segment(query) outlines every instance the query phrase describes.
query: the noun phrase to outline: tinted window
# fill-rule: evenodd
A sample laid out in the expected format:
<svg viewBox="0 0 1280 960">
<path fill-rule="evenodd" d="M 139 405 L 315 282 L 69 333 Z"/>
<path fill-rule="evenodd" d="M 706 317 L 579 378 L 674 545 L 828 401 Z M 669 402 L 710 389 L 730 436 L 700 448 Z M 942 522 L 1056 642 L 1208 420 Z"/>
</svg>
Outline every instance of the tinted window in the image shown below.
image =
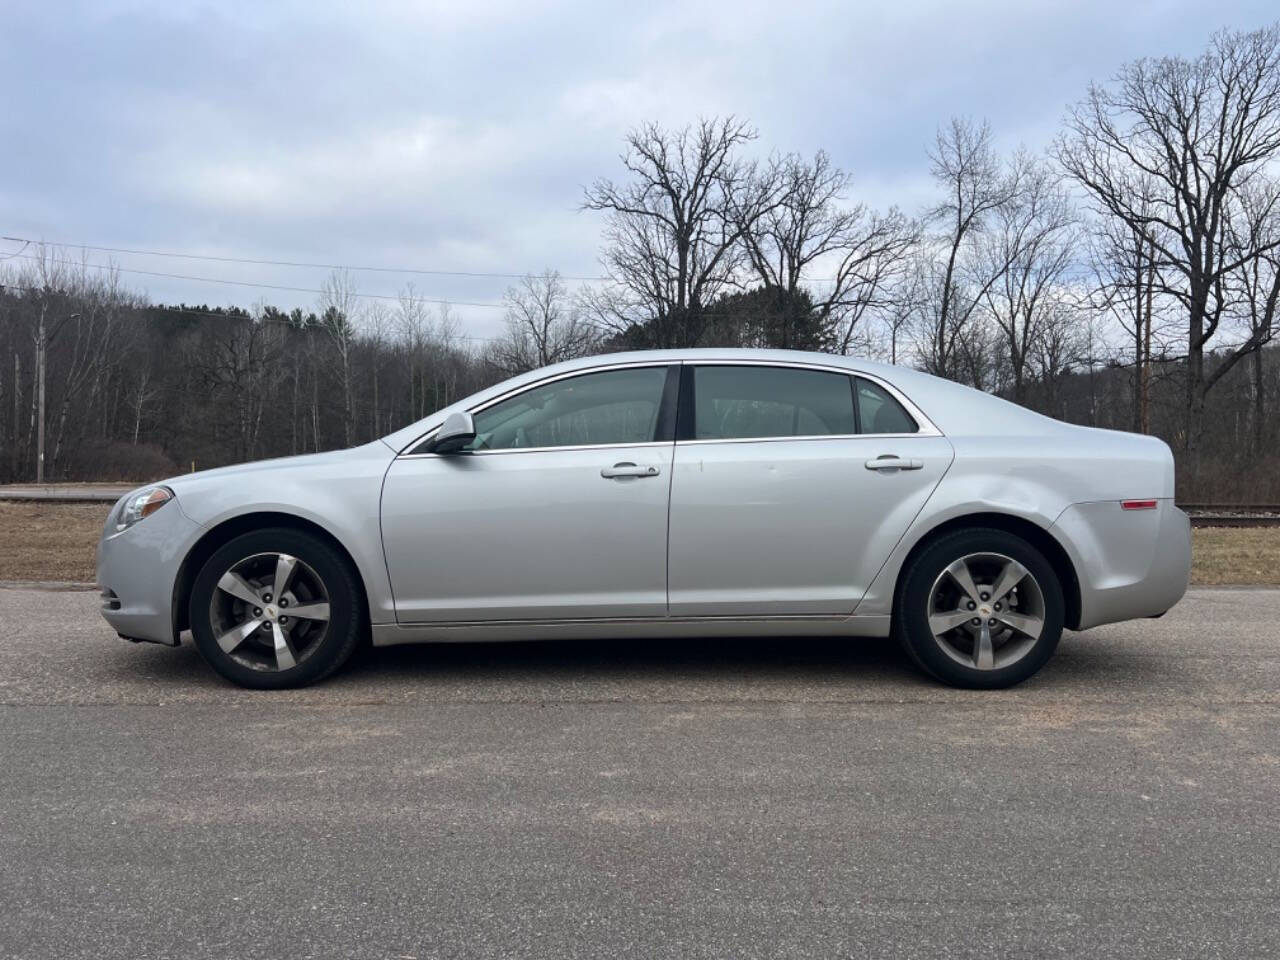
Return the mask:
<svg viewBox="0 0 1280 960">
<path fill-rule="evenodd" d="M 919 429 L 917 424 L 896 399 L 881 387 L 870 381 L 856 377 L 859 420 L 862 434 L 896 433 L 915 433 Z"/>
<path fill-rule="evenodd" d="M 848 435 L 856 432 L 850 378 L 841 374 L 790 368 L 755 366 L 701 366 L 694 369 L 695 439 L 760 438 L 794 436 Z"/>
<path fill-rule="evenodd" d="M 600 372 L 556 381 L 524 392 L 475 414 L 476 438 L 466 449 L 475 450 L 650 442 L 654 439 L 666 376 L 666 367 L 651 367 Z"/>
</svg>

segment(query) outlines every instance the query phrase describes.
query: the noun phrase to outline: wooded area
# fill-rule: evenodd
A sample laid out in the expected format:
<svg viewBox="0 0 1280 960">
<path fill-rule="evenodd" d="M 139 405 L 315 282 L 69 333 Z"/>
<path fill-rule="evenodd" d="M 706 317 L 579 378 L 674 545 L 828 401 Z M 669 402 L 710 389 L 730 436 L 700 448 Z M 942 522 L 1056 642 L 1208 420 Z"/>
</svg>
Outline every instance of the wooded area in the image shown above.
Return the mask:
<svg viewBox="0 0 1280 960">
<path fill-rule="evenodd" d="M 1176 449 L 1182 495 L 1203 500 L 1280 500 L 1280 433 L 1270 412 L 1280 393 L 1280 359 L 1271 343 L 1280 295 L 1280 31 L 1280 25 L 1258 32 L 1216 34 L 1201 57 L 1138 60 L 1084 93 L 1048 152 L 1001 154 L 987 125 L 960 117 L 942 124 L 929 151 L 936 200 L 927 210 L 875 210 L 857 202 L 854 178 L 826 153 L 757 155 L 758 133 L 739 118 L 710 118 L 676 130 L 644 124 L 625 140 L 620 178 L 598 180 L 581 197 L 584 214 L 603 217 L 601 261 L 608 280 L 572 286 L 553 270 L 528 276 L 507 290 L 505 335 L 488 341 L 469 338 L 449 306 L 406 286 L 395 303 L 362 296 L 353 272 L 335 271 L 312 311 L 154 304 L 80 252 L 33 245 L 0 265 L 0 477 L 27 481 L 37 475 L 41 354 L 45 355 L 45 475 L 47 479 L 143 479 L 250 459 L 346 446 L 381 436 L 506 375 L 584 354 L 637 347 L 735 345 L 824 350 L 909 364 L 1001 395 L 1067 421 L 1158 434 Z"/>
</svg>

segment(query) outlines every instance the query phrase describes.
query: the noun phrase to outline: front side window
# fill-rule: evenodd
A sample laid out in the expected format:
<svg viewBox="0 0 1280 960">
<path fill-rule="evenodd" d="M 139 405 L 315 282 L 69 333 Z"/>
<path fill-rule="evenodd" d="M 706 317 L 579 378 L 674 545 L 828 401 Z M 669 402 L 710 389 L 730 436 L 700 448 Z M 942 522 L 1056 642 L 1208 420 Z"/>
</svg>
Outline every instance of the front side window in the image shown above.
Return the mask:
<svg viewBox="0 0 1280 960">
<path fill-rule="evenodd" d="M 477 437 L 466 449 L 471 451 L 567 446 L 646 443 L 654 439 L 667 375 L 666 367 L 644 367 L 592 373 L 560 380 L 528 390 L 474 414 Z"/>
<path fill-rule="evenodd" d="M 897 434 L 918 432 L 919 426 L 898 401 L 882 387 L 868 380 L 858 377 L 856 383 L 858 410 L 861 433 L 868 434 Z"/>
<path fill-rule="evenodd" d="M 698 366 L 694 374 L 694 439 L 733 439 L 846 435 L 855 434 L 855 418 L 850 378 L 845 374 L 793 368 L 760 366 Z"/>
</svg>

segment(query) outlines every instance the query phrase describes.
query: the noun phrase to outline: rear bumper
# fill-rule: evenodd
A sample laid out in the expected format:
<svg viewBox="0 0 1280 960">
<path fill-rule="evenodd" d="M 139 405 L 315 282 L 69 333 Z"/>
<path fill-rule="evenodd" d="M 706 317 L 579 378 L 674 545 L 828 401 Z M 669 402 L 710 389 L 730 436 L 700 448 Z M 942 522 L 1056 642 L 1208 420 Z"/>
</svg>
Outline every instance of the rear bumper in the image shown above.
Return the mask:
<svg viewBox="0 0 1280 960">
<path fill-rule="evenodd" d="M 174 586 L 182 560 L 201 531 L 201 526 L 189 519 L 175 500 L 125 531 L 104 536 L 98 546 L 97 583 L 103 596 L 102 615 L 115 631 L 126 638 L 173 645 L 177 643 L 173 606 Z M 107 518 L 106 531 L 113 531 L 120 503 Z"/>
<path fill-rule="evenodd" d="M 1081 615 L 1078 630 L 1103 624 L 1163 614 L 1181 599 L 1188 586 L 1191 562 L 1190 519 L 1168 499 L 1161 499 L 1153 510 L 1122 511 L 1119 501 L 1104 501 L 1076 504 L 1066 509 L 1054 525 L 1053 532 L 1071 555 L 1080 583 Z"/>
</svg>

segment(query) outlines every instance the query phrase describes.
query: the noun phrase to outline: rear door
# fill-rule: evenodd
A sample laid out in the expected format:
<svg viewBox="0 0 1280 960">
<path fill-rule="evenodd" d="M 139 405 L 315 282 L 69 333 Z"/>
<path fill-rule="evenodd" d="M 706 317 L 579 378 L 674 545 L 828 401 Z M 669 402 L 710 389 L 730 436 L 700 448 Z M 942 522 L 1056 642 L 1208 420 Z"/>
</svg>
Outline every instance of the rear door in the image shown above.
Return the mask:
<svg viewBox="0 0 1280 960">
<path fill-rule="evenodd" d="M 951 445 L 886 384 L 836 369 L 752 363 L 685 365 L 672 475 L 668 573 L 670 614 L 676 616 L 839 615 L 852 612 L 892 549 L 933 490 L 954 457 Z"/>
</svg>

